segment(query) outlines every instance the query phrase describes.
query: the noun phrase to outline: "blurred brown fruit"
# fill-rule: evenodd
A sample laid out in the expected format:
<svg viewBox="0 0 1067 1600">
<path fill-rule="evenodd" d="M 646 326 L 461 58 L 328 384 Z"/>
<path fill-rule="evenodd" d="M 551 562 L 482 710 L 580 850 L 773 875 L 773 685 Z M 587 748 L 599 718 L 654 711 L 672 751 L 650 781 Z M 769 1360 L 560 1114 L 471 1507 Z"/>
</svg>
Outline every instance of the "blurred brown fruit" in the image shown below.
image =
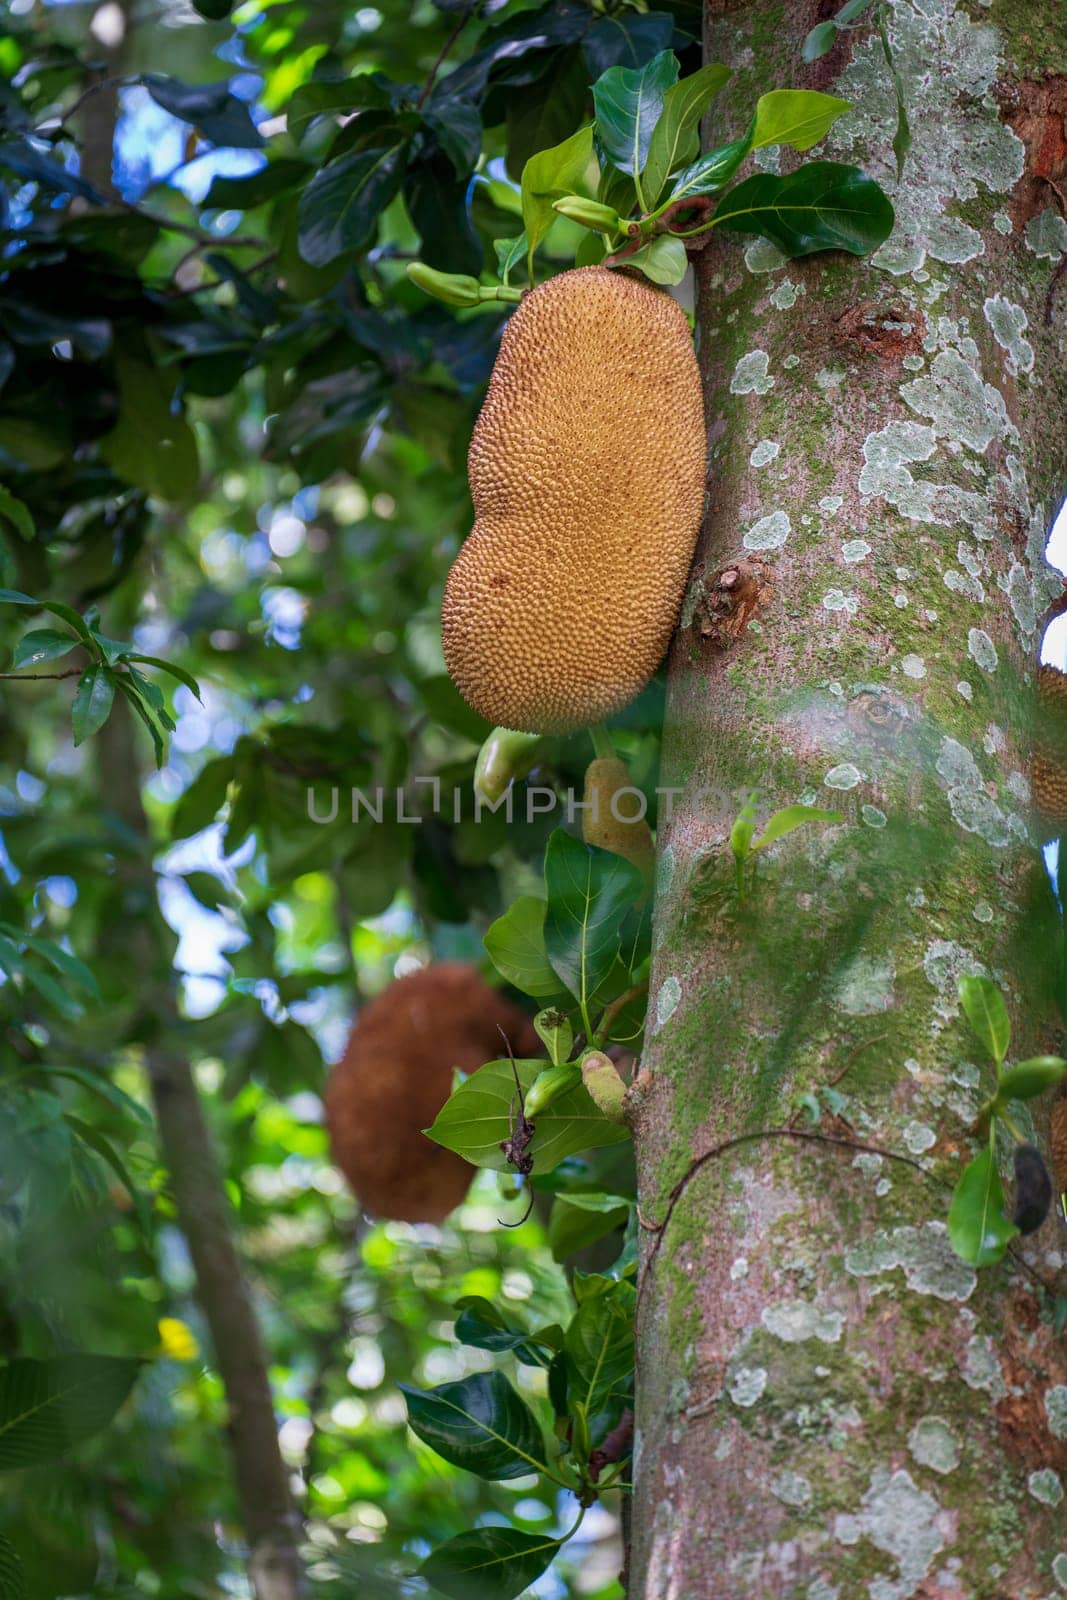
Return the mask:
<svg viewBox="0 0 1067 1600">
<path fill-rule="evenodd" d="M 498 1028 L 502 1028 L 517 1058 L 544 1054 L 529 1017 L 488 985 L 475 968 L 456 961 L 426 966 L 395 981 L 361 1009 L 343 1055 L 330 1074 L 325 1093 L 326 1116 L 333 1158 L 365 1209 L 380 1217 L 408 1221 L 440 1221 L 463 1200 L 475 1170 L 464 1160 L 423 1135 L 450 1094 L 454 1068 L 467 1073 L 507 1053 Z"/>
</svg>

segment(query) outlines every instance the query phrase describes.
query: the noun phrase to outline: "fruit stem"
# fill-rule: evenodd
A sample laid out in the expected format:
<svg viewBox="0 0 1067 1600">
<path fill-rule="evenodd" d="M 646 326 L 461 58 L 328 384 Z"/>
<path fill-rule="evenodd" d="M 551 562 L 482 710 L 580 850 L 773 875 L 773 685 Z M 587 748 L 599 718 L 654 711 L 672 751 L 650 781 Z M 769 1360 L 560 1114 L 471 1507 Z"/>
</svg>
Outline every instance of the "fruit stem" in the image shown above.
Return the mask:
<svg viewBox="0 0 1067 1600">
<path fill-rule="evenodd" d="M 588 730 L 593 745 L 596 758 L 601 759 L 614 757 L 615 751 L 611 735 L 604 724 L 595 724 Z"/>
</svg>

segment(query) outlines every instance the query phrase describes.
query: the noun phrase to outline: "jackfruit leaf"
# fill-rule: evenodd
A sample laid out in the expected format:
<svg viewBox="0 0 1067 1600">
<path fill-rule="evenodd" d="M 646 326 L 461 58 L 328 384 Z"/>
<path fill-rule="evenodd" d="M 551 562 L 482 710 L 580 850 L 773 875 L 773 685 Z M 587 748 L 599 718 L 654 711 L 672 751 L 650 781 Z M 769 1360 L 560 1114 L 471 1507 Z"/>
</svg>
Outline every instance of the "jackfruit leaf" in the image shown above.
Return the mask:
<svg viewBox="0 0 1067 1600">
<path fill-rule="evenodd" d="M 1055 1056 L 1045 1056 L 1030 1059 L 1009 1068 L 1001 1074 L 993 1109 L 999 1109 L 1013 1100 L 1023 1101 L 1035 1098 L 1067 1077 L 1067 1061 Z"/>
<path fill-rule="evenodd" d="M 60 633 L 55 630 L 44 629 L 30 631 L 19 640 L 15 648 L 12 663 L 15 669 L 59 659 L 79 644 L 79 640 L 69 634 Z"/>
<path fill-rule="evenodd" d="M 751 852 L 758 851 L 808 823 L 820 822 L 830 824 L 838 824 L 845 820 L 842 813 L 805 805 L 795 805 L 783 808 L 771 816 L 762 834 L 751 845 Z"/>
<path fill-rule="evenodd" d="M 948 1226 L 950 1242 L 957 1255 L 974 1266 L 991 1265 L 1001 1260 L 1011 1239 L 1017 1236 L 1019 1231 L 1004 1215 L 1005 1196 L 994 1156 L 987 1148 L 966 1167 L 954 1191 L 949 1211 Z"/>
<path fill-rule="evenodd" d="M 629 1214 L 628 1203 L 621 1197 L 598 1193 L 557 1196 L 554 1200 L 549 1220 L 548 1237 L 554 1259 L 561 1262 L 577 1251 L 625 1225 Z"/>
<path fill-rule="evenodd" d="M 666 286 L 677 285 L 684 277 L 689 264 L 683 240 L 662 233 L 652 239 L 638 250 L 625 258 L 625 266 L 640 270 L 652 283 Z"/>
<path fill-rule="evenodd" d="M 832 161 L 811 162 L 786 175 L 758 174 L 745 180 L 724 195 L 715 211 L 714 224 L 735 231 L 757 233 L 771 240 L 790 258 L 823 250 L 841 249 L 858 256 L 870 253 L 887 239 L 894 222 L 893 206 L 878 184 L 854 167 Z"/>
<path fill-rule="evenodd" d="M 73 1353 L 49 1360 L 17 1359 L 0 1368 L 0 1472 L 55 1460 L 108 1424 L 129 1393 L 143 1363 L 135 1359 Z"/>
<path fill-rule="evenodd" d="M 453 96 L 443 101 L 434 96 L 421 113 L 424 121 L 451 162 L 458 178 L 469 178 L 480 158 L 482 138 L 482 122 L 478 107 L 471 101 Z"/>
<path fill-rule="evenodd" d="M 113 704 L 116 686 L 115 674 L 108 668 L 100 664 L 94 664 L 86 669 L 79 679 L 72 707 L 73 742 L 77 747 L 102 727 L 109 715 Z"/>
<path fill-rule="evenodd" d="M 34 538 L 35 526 L 33 517 L 26 504 L 0 485 L 0 517 L 12 524 L 25 541 Z"/>
<path fill-rule="evenodd" d="M 751 137 L 746 136 L 706 153 L 676 176 L 668 200 L 672 204 L 689 197 L 697 197 L 716 192 L 729 182 L 751 148 Z"/>
<path fill-rule="evenodd" d="M 359 248 L 374 234 L 378 217 L 400 188 L 408 147 L 408 139 L 396 137 L 384 146 L 356 151 L 323 167 L 302 192 L 297 211 L 298 251 L 304 262 L 321 268 L 340 256 Z"/>
<path fill-rule="evenodd" d="M 340 81 L 313 82 L 301 85 L 294 93 L 287 107 L 287 131 L 299 144 L 309 128 L 318 118 L 356 109 L 387 109 L 392 103 L 388 88 L 378 73 L 363 73 Z"/>
<path fill-rule="evenodd" d="M 0 1600 L 27 1600 L 28 1592 L 27 1582 L 24 1568 L 15 1548 L 5 1536 L 0 1535 Z"/>
<path fill-rule="evenodd" d="M 459 1154 L 474 1165 L 498 1171 L 513 1171 L 500 1146 L 511 1134 L 518 1107 L 511 1061 L 501 1059 L 485 1064 L 454 1090 L 426 1134 L 435 1142 Z M 584 1087 L 579 1084 L 560 1095 L 536 1120 L 531 1149 L 534 1175 L 549 1172 L 565 1157 L 598 1147 L 622 1142 L 630 1136 L 624 1126 L 608 1121 L 597 1109 Z M 517 1060 L 515 1066 L 524 1095 L 544 1068 L 544 1060 Z"/>
<path fill-rule="evenodd" d="M 813 91 L 782 89 L 763 94 L 757 102 L 753 148 L 771 145 L 787 145 L 798 151 L 806 151 L 822 139 L 836 120 L 851 108 L 851 102 L 836 96 Z"/>
<path fill-rule="evenodd" d="M 810 30 L 804 41 L 802 49 L 802 60 L 806 63 L 813 62 L 829 52 L 837 41 L 838 30 L 834 21 L 830 20 L 818 24 Z"/>
<path fill-rule="evenodd" d="M 146 361 L 120 351 L 116 361 L 120 408 L 117 426 L 101 440 L 101 451 L 108 463 L 123 479 L 166 500 L 185 500 L 195 492 L 200 471 L 196 436 L 182 414 L 172 411 L 172 392 L 162 374 Z"/>
<path fill-rule="evenodd" d="M 593 127 L 590 123 L 559 144 L 530 157 L 523 169 L 521 181 L 521 204 L 532 274 L 532 257 L 558 216 L 551 207 L 554 200 L 572 192 L 593 199 L 600 176 L 593 145 Z"/>
<path fill-rule="evenodd" d="M 153 100 L 172 115 L 193 126 L 215 145 L 227 148 L 260 149 L 264 142 L 253 121 L 248 106 L 231 93 L 226 80 L 203 85 L 190 85 L 163 75 L 150 73 L 144 75 L 143 82 Z"/>
<path fill-rule="evenodd" d="M 236 177 L 222 175 L 215 177 L 203 202 L 204 209 L 230 209 L 244 211 L 254 209 L 304 181 L 315 170 L 309 163 L 293 158 L 282 158 L 271 162 L 258 172 Z"/>
<path fill-rule="evenodd" d="M 546 1367 L 551 1363 L 551 1353 L 562 1346 L 562 1331 L 556 1324 L 532 1335 L 508 1322 L 496 1306 L 482 1296 L 466 1296 L 456 1303 L 459 1314 L 455 1319 L 454 1334 L 458 1341 L 469 1346 L 496 1352 L 512 1352 L 518 1361 L 529 1366 Z"/>
<path fill-rule="evenodd" d="M 637 868 L 614 853 L 590 846 L 557 828 L 549 838 L 545 855 L 547 902 L 544 928 L 547 957 L 556 975 L 581 1004 L 587 1005 L 609 974 L 619 954 L 621 927 L 627 912 L 643 893 L 643 877 Z"/>
<path fill-rule="evenodd" d="M 554 1008 L 544 1008 L 534 1017 L 534 1027 L 545 1046 L 551 1062 L 557 1066 L 568 1063 L 573 1044 L 573 1031 L 570 1021 L 564 1013 Z"/>
<path fill-rule="evenodd" d="M 454 1600 L 511 1600 L 520 1595 L 543 1574 L 560 1549 L 560 1541 L 508 1527 L 488 1526 L 455 1537 L 431 1552 L 418 1569 L 418 1573 L 438 1591 Z"/>
<path fill-rule="evenodd" d="M 176 840 L 190 837 L 212 823 L 225 801 L 229 785 L 234 775 L 235 765 L 232 756 L 220 756 L 208 762 L 181 795 L 171 816 L 170 837 Z"/>
<path fill-rule="evenodd" d="M 494 246 L 499 274 L 503 283 L 508 284 L 511 272 L 528 248 L 527 236 L 524 230 L 514 237 L 494 240 Z"/>
<path fill-rule="evenodd" d="M 613 165 L 638 179 L 646 164 L 655 127 L 663 111 L 667 91 L 678 81 L 679 61 L 673 52 L 666 49 L 641 68 L 614 67 L 602 75 L 592 89 L 598 138 Z"/>
<path fill-rule="evenodd" d="M 699 122 L 711 101 L 731 77 L 731 69 L 717 63 L 711 63 L 672 86 L 664 97 L 663 110 L 654 128 L 645 165 L 643 189 L 647 207 L 654 208 L 669 174 L 682 165 L 693 161 L 699 152 Z"/>
<path fill-rule="evenodd" d="M 400 1383 L 407 1402 L 409 1425 L 419 1438 L 449 1463 L 490 1481 L 501 1481 L 547 1471 L 545 1443 L 542 1432 L 532 1412 L 500 1371 L 493 1370 L 424 1390 Z"/>
<path fill-rule="evenodd" d="M 602 16 L 585 35 L 581 48 L 590 77 L 594 81 L 611 68 L 618 66 L 638 68 L 670 47 L 674 32 L 674 18 L 667 12 L 651 11 L 643 14 L 630 12 L 612 16 Z"/>
<path fill-rule="evenodd" d="M 995 983 L 983 976 L 968 975 L 960 979 L 958 989 L 961 1005 L 975 1035 L 999 1066 L 1005 1059 L 1010 1045 L 1011 1027 L 1003 996 Z"/>
<path fill-rule="evenodd" d="M 495 967 L 502 977 L 533 998 L 543 999 L 560 997 L 565 991 L 546 954 L 544 926 L 547 903 L 534 895 L 523 895 L 516 898 L 505 913 L 492 924 L 484 936 L 484 946 Z"/>
<path fill-rule="evenodd" d="M 567 1359 L 569 1404 L 578 1401 L 592 1417 L 602 1409 L 612 1394 L 626 1393 L 634 1366 L 634 1315 L 635 1289 L 628 1280 L 618 1280 L 608 1292 L 583 1300 L 565 1333 L 564 1349 Z"/>
</svg>

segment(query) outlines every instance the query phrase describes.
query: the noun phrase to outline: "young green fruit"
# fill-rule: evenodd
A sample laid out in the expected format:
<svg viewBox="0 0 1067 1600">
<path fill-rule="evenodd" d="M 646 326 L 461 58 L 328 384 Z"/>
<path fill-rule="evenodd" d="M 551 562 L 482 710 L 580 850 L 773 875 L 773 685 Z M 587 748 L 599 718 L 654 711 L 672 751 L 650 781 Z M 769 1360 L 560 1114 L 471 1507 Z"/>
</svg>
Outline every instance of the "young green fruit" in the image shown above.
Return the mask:
<svg viewBox="0 0 1067 1600">
<path fill-rule="evenodd" d="M 512 781 L 526 776 L 534 765 L 543 743 L 541 736 L 514 732 L 503 728 L 496 728 L 483 743 L 477 759 L 473 783 L 476 792 L 492 805 L 501 799 Z"/>
<path fill-rule="evenodd" d="M 700 380 L 686 317 L 675 301 L 643 280 L 597 266 L 561 273 L 525 295 L 507 326 L 469 451 L 469 477 L 477 520 L 447 579 L 442 615 L 445 663 L 468 704 L 495 725 L 530 732 L 566 732 L 608 719 L 639 692 L 660 663 L 678 615 L 703 507 L 706 447 Z"/>
<path fill-rule="evenodd" d="M 609 1056 L 605 1052 L 593 1050 L 586 1053 L 580 1064 L 582 1080 L 588 1093 L 604 1116 L 615 1123 L 624 1121 L 623 1106 L 626 1084 Z"/>
<path fill-rule="evenodd" d="M 539 1074 L 525 1096 L 524 1113 L 532 1121 L 561 1095 L 582 1081 L 582 1073 L 578 1064 L 566 1064 L 548 1068 Z"/>
</svg>

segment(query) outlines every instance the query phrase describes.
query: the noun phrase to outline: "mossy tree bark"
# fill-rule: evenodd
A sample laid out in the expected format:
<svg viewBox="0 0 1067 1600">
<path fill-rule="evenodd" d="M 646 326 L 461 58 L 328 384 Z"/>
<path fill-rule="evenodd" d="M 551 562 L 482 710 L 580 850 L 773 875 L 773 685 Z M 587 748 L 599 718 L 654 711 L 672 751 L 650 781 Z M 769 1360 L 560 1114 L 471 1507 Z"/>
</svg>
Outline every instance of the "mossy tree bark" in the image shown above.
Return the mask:
<svg viewBox="0 0 1067 1600">
<path fill-rule="evenodd" d="M 799 65 L 804 34 L 836 5 L 712 2 L 706 55 L 738 69 L 709 142 L 732 136 L 760 91 L 789 83 L 843 94 L 855 104 L 819 155 L 861 163 L 894 192 L 899 226 L 872 261 L 817 257 L 785 264 L 766 244 L 718 238 L 698 258 L 698 332 L 711 441 L 708 515 L 672 661 L 663 782 L 683 787 L 661 836 L 647 1085 L 635 1126 L 645 1230 L 638 1316 L 639 1398 L 631 1593 L 646 1600 L 1042 1596 L 1067 1589 L 1067 1341 L 1053 1332 L 1053 1296 L 1065 1293 L 1063 1238 L 1054 1220 L 979 1275 L 951 1254 L 945 1225 L 950 1189 L 974 1147 L 970 1128 L 993 1073 L 957 1007 L 957 979 L 970 971 L 994 975 L 1010 1001 L 1014 1060 L 1059 1046 L 1050 972 L 1059 933 L 1029 810 L 1027 777 L 1034 671 L 1043 617 L 1061 582 L 1043 564 L 1044 539 L 1065 485 L 1067 262 L 1067 20 L 1055 1 L 888 0 L 886 30 L 912 122 L 913 148 L 895 185 L 895 93 L 872 12 L 818 64 Z M 754 891 L 738 905 L 727 839 L 733 816 L 754 787 L 762 815 L 801 800 L 843 812 L 842 826 L 807 826 L 765 852 Z M 1043 1141 L 1048 1107 L 1037 1101 L 1029 1134 Z M 801 1102 L 820 1090 L 818 1123 Z"/>
</svg>

